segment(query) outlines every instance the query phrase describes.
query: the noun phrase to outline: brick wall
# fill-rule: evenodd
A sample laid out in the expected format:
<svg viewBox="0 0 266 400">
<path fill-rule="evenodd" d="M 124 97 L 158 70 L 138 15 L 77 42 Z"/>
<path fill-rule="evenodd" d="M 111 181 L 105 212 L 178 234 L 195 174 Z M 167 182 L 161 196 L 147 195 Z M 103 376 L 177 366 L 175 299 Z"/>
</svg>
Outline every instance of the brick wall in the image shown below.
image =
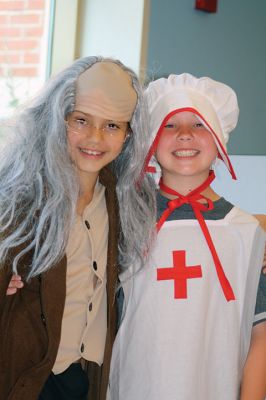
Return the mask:
<svg viewBox="0 0 266 400">
<path fill-rule="evenodd" d="M 45 0 L 0 0 L 0 77 L 8 77 L 6 76 L 34 78 L 38 76 L 41 59 L 42 43 L 44 30 L 45 8 Z"/>
</svg>

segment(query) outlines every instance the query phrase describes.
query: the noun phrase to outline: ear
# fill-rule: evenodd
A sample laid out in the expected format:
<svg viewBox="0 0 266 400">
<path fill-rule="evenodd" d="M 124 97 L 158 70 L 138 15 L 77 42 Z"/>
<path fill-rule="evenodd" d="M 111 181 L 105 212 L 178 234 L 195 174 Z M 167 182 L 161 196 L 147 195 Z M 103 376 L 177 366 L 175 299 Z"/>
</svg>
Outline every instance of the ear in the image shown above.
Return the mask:
<svg viewBox="0 0 266 400">
<path fill-rule="evenodd" d="M 131 135 L 131 133 L 129 130 L 126 134 L 126 135 L 123 142 L 124 144 Z"/>
<path fill-rule="evenodd" d="M 211 170 L 215 171 L 215 168 L 219 165 L 220 161 L 220 159 L 218 157 L 218 150 L 217 152 L 217 156 L 213 161 L 210 167 L 210 171 Z"/>
</svg>

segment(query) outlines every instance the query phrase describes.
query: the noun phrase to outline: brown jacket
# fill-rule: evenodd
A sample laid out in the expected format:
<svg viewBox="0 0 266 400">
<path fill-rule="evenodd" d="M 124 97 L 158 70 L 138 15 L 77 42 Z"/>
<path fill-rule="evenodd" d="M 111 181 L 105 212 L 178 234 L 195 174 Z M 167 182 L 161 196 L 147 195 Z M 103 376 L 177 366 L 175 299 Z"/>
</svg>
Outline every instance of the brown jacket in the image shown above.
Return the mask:
<svg viewBox="0 0 266 400">
<path fill-rule="evenodd" d="M 0 400 L 37 400 L 40 392 L 53 367 L 57 353 L 60 339 L 61 327 L 66 291 L 66 257 L 41 276 L 35 277 L 28 283 L 24 282 L 24 287 L 13 296 L 6 296 L 6 290 L 12 274 L 11 269 L 11 263 L 16 250 L 0 270 Z M 107 266 L 108 325 L 103 366 L 101 367 L 94 363 L 85 363 L 84 368 L 88 371 L 90 386 L 90 400 L 104 400 L 106 395 L 112 347 L 116 330 L 116 319 L 115 292 L 118 271 L 117 260 L 118 217 L 114 178 L 106 168 L 100 175 L 100 181 L 106 188 L 106 201 L 109 219 L 109 228 Z M 19 272 L 23 277 L 23 271 L 27 268 L 31 255 L 27 253 L 19 263 Z"/>
</svg>

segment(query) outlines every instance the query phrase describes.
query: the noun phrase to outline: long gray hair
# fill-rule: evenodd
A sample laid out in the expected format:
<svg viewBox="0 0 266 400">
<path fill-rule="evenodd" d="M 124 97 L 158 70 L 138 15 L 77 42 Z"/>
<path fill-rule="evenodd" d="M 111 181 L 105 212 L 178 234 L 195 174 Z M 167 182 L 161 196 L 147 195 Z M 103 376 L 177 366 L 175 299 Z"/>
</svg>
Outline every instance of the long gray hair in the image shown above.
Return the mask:
<svg viewBox="0 0 266 400">
<path fill-rule="evenodd" d="M 0 258 L 2 266 L 12 248 L 20 248 L 12 262 L 13 272 L 17 272 L 18 261 L 29 251 L 33 252 L 32 262 L 28 270 L 28 278 L 38 275 L 49 269 L 61 259 L 65 251 L 71 227 L 74 221 L 79 190 L 78 178 L 68 153 L 65 122 L 66 115 L 73 110 L 75 102 L 75 83 L 80 74 L 97 62 L 104 61 L 114 62 L 129 73 L 138 96 L 138 101 L 130 125 L 132 133 L 119 156 L 112 164 L 112 169 L 118 180 L 117 191 L 120 210 L 121 228 L 120 247 L 120 262 L 126 268 L 134 262 L 142 266 L 145 256 L 146 243 L 150 243 L 155 223 L 155 202 L 153 182 L 145 175 L 139 187 L 137 183 L 142 171 L 143 160 L 147 152 L 148 141 L 147 116 L 146 106 L 143 100 L 141 86 L 134 72 L 118 61 L 99 57 L 86 57 L 78 60 L 47 83 L 42 91 L 18 117 L 13 130 L 13 141 L 5 149 L 5 154 L 1 155 L 0 166 Z"/>
</svg>

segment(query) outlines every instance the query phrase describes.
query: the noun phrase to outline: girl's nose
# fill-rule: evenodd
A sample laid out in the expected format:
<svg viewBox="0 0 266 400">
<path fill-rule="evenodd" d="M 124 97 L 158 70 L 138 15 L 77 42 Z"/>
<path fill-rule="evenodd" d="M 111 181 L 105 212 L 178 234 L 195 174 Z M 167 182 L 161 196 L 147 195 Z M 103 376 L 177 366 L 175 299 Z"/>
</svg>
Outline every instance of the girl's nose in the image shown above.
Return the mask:
<svg viewBox="0 0 266 400">
<path fill-rule="evenodd" d="M 99 140 L 102 136 L 104 133 L 104 131 L 102 127 L 98 127 L 93 125 L 91 125 L 88 129 L 86 133 L 86 136 L 94 140 Z"/>
</svg>

